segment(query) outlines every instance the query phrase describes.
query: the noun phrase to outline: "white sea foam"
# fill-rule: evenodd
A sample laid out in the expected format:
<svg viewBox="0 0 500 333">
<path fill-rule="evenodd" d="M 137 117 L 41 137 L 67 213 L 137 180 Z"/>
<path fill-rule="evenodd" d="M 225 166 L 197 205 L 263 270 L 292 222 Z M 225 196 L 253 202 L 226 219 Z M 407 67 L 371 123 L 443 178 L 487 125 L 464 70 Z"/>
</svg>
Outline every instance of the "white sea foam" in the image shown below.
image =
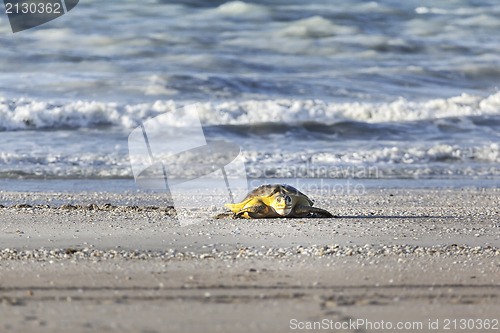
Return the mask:
<svg viewBox="0 0 500 333">
<path fill-rule="evenodd" d="M 358 28 L 337 25 L 326 19 L 321 16 L 315 16 L 303 19 L 290 23 L 284 28 L 276 33 L 277 36 L 282 37 L 318 38 L 327 37 L 338 35 L 351 35 L 357 32 Z"/>
<path fill-rule="evenodd" d="M 498 144 L 494 143 L 488 145 L 465 147 L 459 145 L 441 144 L 437 144 L 429 146 L 418 146 L 403 147 L 391 146 L 367 150 L 361 149 L 354 151 L 346 151 L 331 153 L 321 153 L 313 155 L 312 160 L 317 163 L 365 163 L 406 164 L 423 165 L 434 162 L 468 162 L 472 161 L 480 163 L 500 163 L 500 149 Z"/>
<path fill-rule="evenodd" d="M 217 104 L 206 103 L 200 106 L 201 114 L 204 121 L 215 124 L 253 124 L 270 122 L 279 123 L 294 123 L 308 121 L 316 121 L 324 123 L 334 123 L 339 121 L 348 120 L 371 123 L 398 122 L 429 120 L 452 117 L 461 117 L 495 115 L 500 115 L 500 92 L 484 98 L 479 96 L 466 94 L 446 99 L 437 99 L 421 102 L 414 102 L 401 98 L 391 103 L 365 103 L 361 102 L 347 103 L 331 103 L 315 100 L 293 100 L 287 99 L 260 101 L 229 102 Z"/>
<path fill-rule="evenodd" d="M 409 177 L 442 175 L 446 176 L 473 175 L 500 176 L 500 145 L 494 144 L 463 147 L 458 145 L 438 144 L 427 146 L 418 146 L 403 147 L 391 146 L 368 149 L 342 149 L 338 151 L 320 152 L 321 151 L 278 152 L 242 150 L 242 158 L 248 171 L 248 176 L 252 178 L 380 178 L 388 176 Z M 69 152 L 63 153 L 54 152 L 43 154 L 0 152 L 0 177 L 36 177 L 83 178 L 133 178 L 128 155 L 124 153 L 82 152 Z M 189 176 L 189 170 L 178 169 L 175 174 Z M 181 162 L 182 168 L 186 167 Z"/>
<path fill-rule="evenodd" d="M 9 177 L 15 178 L 22 177 L 40 177 L 77 178 L 115 178 L 132 177 L 128 155 L 126 154 L 108 153 L 110 154 L 88 152 L 78 153 L 73 152 L 68 154 L 58 153 L 41 154 L 35 155 L 28 153 L 12 153 L 0 152 L 0 178 Z"/>
<path fill-rule="evenodd" d="M 405 164 L 424 165 L 431 162 L 453 162 L 457 161 L 466 162 L 474 161 L 480 163 L 500 163 L 500 151 L 499 144 L 495 144 L 469 147 L 462 147 L 458 145 L 440 144 L 428 146 L 419 146 L 403 147 L 389 146 L 371 149 L 341 149 L 327 152 L 293 153 L 248 152 L 244 154 L 248 162 L 258 165 L 275 165 L 282 164 L 299 165 L 307 162 L 313 165 L 329 165 L 333 166 L 338 165 L 352 164 L 357 165 L 365 163 L 378 164 Z"/>
<path fill-rule="evenodd" d="M 471 147 L 464 147 L 457 145 L 439 144 L 428 146 L 411 146 L 407 147 L 389 146 L 370 149 L 347 149 L 343 148 L 336 151 L 303 153 L 305 152 L 267 152 L 243 151 L 250 177 L 255 178 L 367 178 L 402 177 L 452 176 L 500 176 L 500 148 L 498 144 L 482 145 Z"/>
<path fill-rule="evenodd" d="M 125 128 L 131 128 L 140 124 L 141 120 L 149 118 L 163 112 L 175 109 L 174 103 L 167 101 L 161 101 L 151 104 L 119 105 L 116 103 L 105 103 L 93 101 L 78 101 L 65 104 L 61 104 L 50 102 L 33 100 L 22 98 L 14 100 L 7 100 L 3 97 L 0 101 L 0 130 L 53 129 L 69 127 L 76 128 L 92 128 L 98 126 L 117 126 Z"/>
<path fill-rule="evenodd" d="M 258 14 L 267 14 L 268 10 L 265 6 L 248 3 L 241 1 L 231 1 L 223 4 L 210 11 L 223 15 L 237 15 Z"/>
<path fill-rule="evenodd" d="M 405 122 L 459 117 L 482 116 L 500 116 L 500 92 L 486 97 L 466 94 L 446 99 L 436 99 L 420 102 L 414 102 L 401 98 L 389 103 L 365 103 L 361 102 L 341 103 L 329 103 L 319 100 L 298 100 L 288 99 L 235 101 L 213 103 L 209 102 L 197 104 L 200 117 L 204 124 L 213 125 L 244 125 L 266 123 L 274 123 L 293 124 L 313 121 L 329 124 L 347 120 L 369 123 Z M 148 103 L 121 105 L 117 103 L 105 103 L 94 101 L 78 101 L 65 104 L 24 98 L 16 99 L 0 98 L 0 130 L 53 129 L 68 127 L 81 128 L 100 126 L 116 126 L 126 128 L 132 128 L 149 119 L 162 113 L 170 112 L 182 106 L 171 100 Z M 177 121 L 172 117 L 171 122 Z"/>
</svg>

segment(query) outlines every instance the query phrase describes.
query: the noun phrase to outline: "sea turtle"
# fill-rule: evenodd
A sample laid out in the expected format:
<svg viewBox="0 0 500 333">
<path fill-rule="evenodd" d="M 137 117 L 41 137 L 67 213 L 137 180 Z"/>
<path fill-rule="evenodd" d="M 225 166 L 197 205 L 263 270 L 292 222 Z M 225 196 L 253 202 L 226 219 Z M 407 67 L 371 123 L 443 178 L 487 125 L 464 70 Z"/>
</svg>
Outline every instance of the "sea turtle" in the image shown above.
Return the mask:
<svg viewBox="0 0 500 333">
<path fill-rule="evenodd" d="M 269 184 L 267 185 L 262 185 L 249 192 L 241 202 L 236 204 L 227 204 L 224 206 L 234 212 L 234 217 L 258 218 L 277 217 L 305 217 L 309 216 L 318 217 L 333 217 L 333 215 L 324 209 L 313 207 L 313 201 L 294 187 L 287 185 L 276 184 L 274 185 Z"/>
</svg>

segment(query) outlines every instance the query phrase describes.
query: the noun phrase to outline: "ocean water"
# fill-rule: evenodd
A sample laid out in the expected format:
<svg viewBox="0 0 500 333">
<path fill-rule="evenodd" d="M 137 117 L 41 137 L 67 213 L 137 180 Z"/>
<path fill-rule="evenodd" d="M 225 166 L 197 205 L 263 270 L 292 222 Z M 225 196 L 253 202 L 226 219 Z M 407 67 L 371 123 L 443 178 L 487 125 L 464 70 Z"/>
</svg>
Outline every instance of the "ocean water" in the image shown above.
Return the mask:
<svg viewBox="0 0 500 333">
<path fill-rule="evenodd" d="M 222 138 L 239 144 L 249 179 L 356 180 L 431 180 L 434 186 L 438 181 L 498 186 L 500 177 L 500 5 L 497 0 L 369 1 L 201 1 L 101 1 L 82 0 L 70 13 L 37 28 L 12 35 L 6 14 L 0 16 L 0 181 L 3 190 L 34 186 L 38 189 L 71 189 L 76 183 L 91 180 L 95 189 L 101 182 L 118 189 L 135 188 L 128 153 L 127 138 L 132 130 L 147 120 L 196 102 L 207 137 Z"/>
</svg>

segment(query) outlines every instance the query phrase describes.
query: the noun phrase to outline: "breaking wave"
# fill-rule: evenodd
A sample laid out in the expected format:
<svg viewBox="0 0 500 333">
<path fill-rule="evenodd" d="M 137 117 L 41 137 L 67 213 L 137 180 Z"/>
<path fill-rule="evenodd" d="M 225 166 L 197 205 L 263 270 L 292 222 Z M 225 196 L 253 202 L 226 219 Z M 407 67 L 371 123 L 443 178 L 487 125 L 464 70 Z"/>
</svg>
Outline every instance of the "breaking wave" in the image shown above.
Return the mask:
<svg viewBox="0 0 500 333">
<path fill-rule="evenodd" d="M 500 117 L 500 92 L 485 97 L 466 94 L 445 99 L 435 99 L 418 102 L 411 101 L 401 98 L 389 103 L 374 103 L 362 102 L 336 103 L 319 100 L 301 100 L 285 99 L 236 101 L 212 103 L 197 103 L 198 112 L 204 125 L 239 125 L 243 126 L 265 124 L 273 124 L 296 125 L 310 122 L 328 125 L 349 121 L 372 124 L 383 123 L 402 123 L 453 118 L 476 117 Z M 0 98 L 0 131 L 7 131 L 70 128 L 92 128 L 100 126 L 115 126 L 127 129 L 136 127 L 142 122 L 161 114 L 171 112 L 183 106 L 172 100 L 158 101 L 153 103 L 131 104 L 108 103 L 93 101 L 80 101 L 61 103 L 24 98 L 14 99 Z"/>
</svg>

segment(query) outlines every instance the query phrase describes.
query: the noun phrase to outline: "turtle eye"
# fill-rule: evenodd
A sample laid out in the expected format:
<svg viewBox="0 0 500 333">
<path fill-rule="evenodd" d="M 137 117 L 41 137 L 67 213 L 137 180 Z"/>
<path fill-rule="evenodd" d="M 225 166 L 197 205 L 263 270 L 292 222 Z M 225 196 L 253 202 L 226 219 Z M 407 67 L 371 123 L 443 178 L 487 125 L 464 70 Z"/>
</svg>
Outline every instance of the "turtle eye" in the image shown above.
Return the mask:
<svg viewBox="0 0 500 333">
<path fill-rule="evenodd" d="M 287 195 L 285 197 L 285 202 L 287 203 L 291 203 L 291 197 Z"/>
</svg>

